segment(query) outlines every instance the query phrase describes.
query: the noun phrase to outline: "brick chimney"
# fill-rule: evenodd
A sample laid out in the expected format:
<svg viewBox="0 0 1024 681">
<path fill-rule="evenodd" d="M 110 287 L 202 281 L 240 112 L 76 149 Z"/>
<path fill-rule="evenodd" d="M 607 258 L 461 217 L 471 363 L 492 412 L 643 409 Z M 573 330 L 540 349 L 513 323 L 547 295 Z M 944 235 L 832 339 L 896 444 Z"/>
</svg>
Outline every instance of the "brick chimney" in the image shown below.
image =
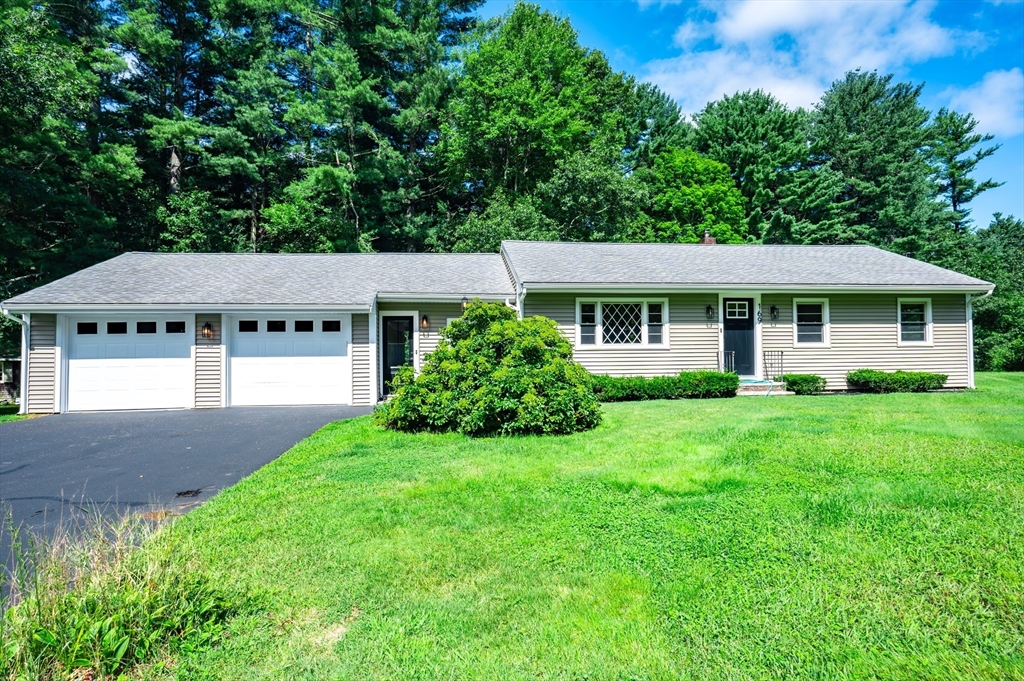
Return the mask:
<svg viewBox="0 0 1024 681">
<path fill-rule="evenodd" d="M 702 244 L 717 244 L 717 239 L 710 236 L 710 232 L 707 228 L 700 242 Z"/>
</svg>

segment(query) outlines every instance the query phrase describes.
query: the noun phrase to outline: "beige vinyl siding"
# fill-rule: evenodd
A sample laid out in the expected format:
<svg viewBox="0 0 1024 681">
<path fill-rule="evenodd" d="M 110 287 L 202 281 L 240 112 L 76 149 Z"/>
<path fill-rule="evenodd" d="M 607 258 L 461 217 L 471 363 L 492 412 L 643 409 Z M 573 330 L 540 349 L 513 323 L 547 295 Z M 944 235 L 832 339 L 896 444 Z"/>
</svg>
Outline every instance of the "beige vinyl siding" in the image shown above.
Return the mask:
<svg viewBox="0 0 1024 681">
<path fill-rule="evenodd" d="M 27 409 L 28 413 L 51 413 L 56 411 L 55 396 L 56 364 L 56 315 L 48 314 L 31 314 L 30 319 L 29 339 L 28 348 Z"/>
<path fill-rule="evenodd" d="M 352 329 L 352 355 L 353 405 L 368 405 L 374 403 L 374 393 L 371 389 L 371 363 L 369 339 L 369 314 L 353 314 L 351 319 Z"/>
<path fill-rule="evenodd" d="M 793 347 L 793 295 L 764 294 L 762 298 L 763 324 L 763 350 L 783 350 L 784 369 L 788 373 L 813 373 L 826 377 L 829 389 L 848 389 L 845 372 L 861 368 L 871 368 L 889 371 L 900 369 L 943 373 L 949 376 L 947 387 L 963 388 L 968 385 L 968 369 L 969 355 L 965 300 L 963 294 L 913 294 L 913 298 L 930 298 L 932 302 L 933 346 L 898 346 L 897 295 L 866 294 L 816 295 L 795 295 L 796 298 L 829 298 L 830 347 Z M 779 307 L 779 320 L 771 321 L 769 313 L 771 305 Z"/>
<path fill-rule="evenodd" d="M 427 330 L 417 326 L 417 337 L 419 361 L 422 362 L 425 356 L 435 348 L 439 339 L 439 331 L 446 326 L 448 319 L 462 316 L 462 303 L 389 302 L 378 304 L 379 316 L 387 316 L 391 310 L 396 311 L 417 311 L 421 319 L 426 315 L 429 323 Z"/>
<path fill-rule="evenodd" d="M 575 359 L 595 374 L 656 376 L 674 374 L 684 370 L 718 368 L 718 321 L 709 322 L 705 315 L 705 307 L 710 304 L 717 309 L 718 299 L 715 294 L 694 294 L 666 295 L 653 293 L 635 297 L 653 300 L 668 299 L 669 313 L 667 330 L 669 341 L 669 348 L 643 347 L 618 347 L 576 348 Z M 576 346 L 576 298 L 598 300 L 622 296 L 566 293 L 528 293 L 523 305 L 525 316 L 539 315 L 553 319 L 562 333 Z"/>
<path fill-rule="evenodd" d="M 195 363 L 195 408 L 213 408 L 220 407 L 222 403 L 222 364 L 223 352 L 221 318 L 220 314 L 212 315 L 197 314 L 195 321 L 196 358 Z M 202 326 L 208 322 L 213 330 L 213 337 L 209 339 L 202 338 Z"/>
<path fill-rule="evenodd" d="M 382 380 L 381 354 L 384 341 L 382 327 L 380 323 L 381 318 L 396 313 L 416 311 L 421 321 L 425 315 L 428 320 L 428 328 L 424 330 L 415 319 L 417 338 L 417 363 L 421 364 L 428 353 L 434 350 L 439 339 L 439 331 L 447 325 L 448 319 L 462 316 L 462 303 L 413 302 L 378 302 L 378 327 L 376 356 L 371 360 L 377 363 L 377 372 L 378 380 Z M 381 385 L 377 385 L 374 390 L 379 391 Z"/>
</svg>

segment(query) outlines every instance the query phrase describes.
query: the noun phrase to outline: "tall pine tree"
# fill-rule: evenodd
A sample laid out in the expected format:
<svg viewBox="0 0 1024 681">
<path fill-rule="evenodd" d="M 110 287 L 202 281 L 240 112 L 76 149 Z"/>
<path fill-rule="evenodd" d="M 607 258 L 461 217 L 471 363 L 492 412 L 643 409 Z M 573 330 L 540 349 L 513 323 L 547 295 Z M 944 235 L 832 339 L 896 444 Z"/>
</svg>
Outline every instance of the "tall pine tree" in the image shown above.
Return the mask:
<svg viewBox="0 0 1024 681">
<path fill-rule="evenodd" d="M 812 161 L 819 167 L 828 167 L 842 175 L 842 188 L 835 201 L 843 205 L 841 219 L 835 222 L 822 223 L 804 233 L 807 242 L 843 244 L 869 243 L 911 256 L 922 254 L 928 234 L 941 218 L 930 167 L 925 152 L 931 145 L 932 130 L 929 124 L 929 112 L 919 104 L 921 86 L 893 82 L 893 76 L 855 71 L 833 83 L 813 112 L 810 136 Z"/>
</svg>

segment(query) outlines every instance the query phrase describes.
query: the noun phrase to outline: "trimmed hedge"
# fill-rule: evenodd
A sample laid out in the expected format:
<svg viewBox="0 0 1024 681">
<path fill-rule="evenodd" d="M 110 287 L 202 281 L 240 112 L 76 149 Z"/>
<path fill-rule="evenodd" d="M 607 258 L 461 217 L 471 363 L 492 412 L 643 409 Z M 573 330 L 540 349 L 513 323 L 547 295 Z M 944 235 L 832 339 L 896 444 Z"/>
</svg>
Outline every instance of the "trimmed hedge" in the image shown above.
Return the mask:
<svg viewBox="0 0 1024 681">
<path fill-rule="evenodd" d="M 713 371 L 683 372 L 676 376 L 652 377 L 615 377 L 604 375 L 593 375 L 593 388 L 600 402 L 637 401 L 663 399 L 704 398 L 714 398 L 735 397 L 740 380 L 736 374 Z"/>
<path fill-rule="evenodd" d="M 887 372 L 871 369 L 861 369 L 847 373 L 847 381 L 859 390 L 882 393 L 911 392 L 923 392 L 942 388 L 945 384 L 948 376 L 943 374 L 923 372 L 903 371 Z"/>
<path fill-rule="evenodd" d="M 820 376 L 812 374 L 785 374 L 781 376 L 785 386 L 785 389 L 798 395 L 810 395 L 819 394 L 825 390 L 827 385 L 826 379 Z"/>
</svg>

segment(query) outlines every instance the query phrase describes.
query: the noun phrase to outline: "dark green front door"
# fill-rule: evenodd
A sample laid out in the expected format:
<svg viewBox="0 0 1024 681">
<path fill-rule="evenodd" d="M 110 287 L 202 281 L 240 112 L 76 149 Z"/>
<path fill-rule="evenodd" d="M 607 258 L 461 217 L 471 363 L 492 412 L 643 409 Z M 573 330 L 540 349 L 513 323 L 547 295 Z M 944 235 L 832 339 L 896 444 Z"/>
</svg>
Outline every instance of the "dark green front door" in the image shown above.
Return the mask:
<svg viewBox="0 0 1024 681">
<path fill-rule="evenodd" d="M 754 374 L 755 363 L 754 299 L 723 299 L 724 317 L 724 350 L 728 353 L 734 353 L 734 371 L 741 376 L 750 376 Z"/>
<path fill-rule="evenodd" d="M 385 395 L 390 393 L 391 383 L 399 368 L 413 363 L 413 318 L 408 316 L 400 317 L 382 317 L 384 341 L 382 347 L 383 390 Z"/>
</svg>

